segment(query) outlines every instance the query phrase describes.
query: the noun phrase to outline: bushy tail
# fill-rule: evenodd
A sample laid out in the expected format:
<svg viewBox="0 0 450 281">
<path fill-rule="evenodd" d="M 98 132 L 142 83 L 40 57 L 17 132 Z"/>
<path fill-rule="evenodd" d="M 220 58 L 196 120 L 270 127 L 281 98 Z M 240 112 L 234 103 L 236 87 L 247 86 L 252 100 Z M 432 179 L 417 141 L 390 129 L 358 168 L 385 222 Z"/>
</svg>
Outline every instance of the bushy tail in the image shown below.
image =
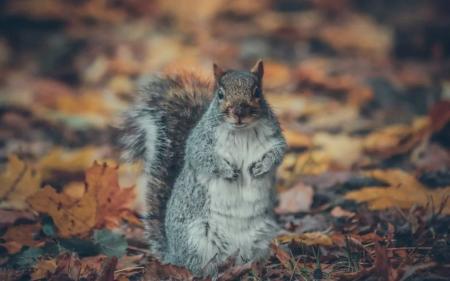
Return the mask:
<svg viewBox="0 0 450 281">
<path fill-rule="evenodd" d="M 120 143 L 123 148 L 125 158 L 132 161 L 143 160 L 144 164 L 144 175 L 146 179 L 146 207 L 144 221 L 151 252 L 156 258 L 162 258 L 166 248 L 166 243 L 164 225 L 165 209 L 173 184 L 183 165 L 185 142 L 190 132 L 205 111 L 211 99 L 211 91 L 209 82 L 193 75 L 185 73 L 181 75 L 160 77 L 152 77 L 145 87 L 141 90 L 138 98 L 134 105 L 125 113 L 121 127 L 121 134 Z"/>
</svg>

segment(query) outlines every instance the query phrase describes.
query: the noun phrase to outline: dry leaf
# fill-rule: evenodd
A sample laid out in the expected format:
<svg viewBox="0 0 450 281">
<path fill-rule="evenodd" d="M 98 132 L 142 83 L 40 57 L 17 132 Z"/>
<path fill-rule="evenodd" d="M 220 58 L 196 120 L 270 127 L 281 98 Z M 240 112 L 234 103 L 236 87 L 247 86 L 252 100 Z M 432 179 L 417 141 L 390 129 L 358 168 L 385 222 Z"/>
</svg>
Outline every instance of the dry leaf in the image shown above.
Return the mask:
<svg viewBox="0 0 450 281">
<path fill-rule="evenodd" d="M 106 164 L 102 165 L 95 163 L 92 167 L 86 170 L 86 175 L 84 191 L 81 189 L 81 185 L 76 183 L 71 183 L 65 188 L 63 193 L 57 193 L 54 189 L 49 186 L 42 189 L 28 200 L 33 209 L 40 212 L 49 214 L 53 219 L 55 224 L 58 229 L 61 236 L 65 237 L 83 234 L 89 231 L 95 226 L 99 228 L 106 226 L 112 228 L 117 226 L 122 218 L 127 218 L 127 220 L 134 222 L 138 221 L 134 214 L 130 211 L 130 207 L 133 203 L 135 198 L 135 193 L 134 188 L 128 188 L 120 189 L 118 182 L 118 167 L 108 167 Z"/>
<path fill-rule="evenodd" d="M 310 136 L 296 131 L 288 130 L 283 130 L 283 134 L 289 147 L 292 148 L 307 148 L 311 146 L 312 145 L 312 141 Z"/>
<path fill-rule="evenodd" d="M 264 61 L 264 81 L 265 85 L 269 88 L 284 87 L 288 86 L 291 82 L 291 72 L 289 68 L 284 64 L 274 62 L 270 61 Z"/>
<path fill-rule="evenodd" d="M 323 233 L 319 232 L 309 232 L 311 233 L 295 234 L 288 234 L 279 236 L 275 239 L 280 243 L 284 243 L 295 242 L 304 244 L 309 246 L 316 245 L 329 246 L 333 245 L 333 242 L 331 238 L 327 235 Z"/>
<path fill-rule="evenodd" d="M 362 142 L 360 138 L 355 137 L 351 137 L 347 135 L 341 134 L 335 135 L 324 133 L 316 133 L 313 138 L 313 143 L 321 148 L 330 158 L 333 162 L 338 164 L 343 167 L 347 168 L 358 162 L 361 156 L 362 150 Z"/>
<path fill-rule="evenodd" d="M 290 270 L 291 268 L 290 262 L 292 257 L 291 256 L 290 254 L 285 251 L 280 247 L 277 245 L 273 243 L 270 245 L 272 251 L 283 266 Z"/>
<path fill-rule="evenodd" d="M 331 45 L 335 49 L 342 52 L 358 52 L 359 54 L 368 55 L 377 58 L 386 58 L 391 50 L 392 44 L 392 33 L 389 29 L 378 24 L 370 18 L 366 16 L 361 16 L 355 14 L 348 17 L 341 21 L 326 25 L 319 31 L 319 38 Z"/>
<path fill-rule="evenodd" d="M 40 260 L 33 266 L 34 270 L 31 275 L 31 280 L 37 280 L 46 279 L 50 277 L 55 271 L 57 267 L 56 260 L 54 259 L 50 259 L 52 260 Z"/>
<path fill-rule="evenodd" d="M 274 211 L 279 214 L 283 214 L 309 211 L 313 201 L 313 196 L 314 192 L 312 187 L 305 185 L 301 182 L 299 182 L 293 187 L 279 194 L 279 205 Z"/>
<path fill-rule="evenodd" d="M 95 198 L 97 203 L 96 206 L 97 219 L 96 226 L 100 228 L 104 226 L 111 227 L 109 228 L 116 227 L 119 223 L 123 214 L 128 213 L 134 201 L 136 196 L 134 188 L 120 188 L 118 176 L 118 167 L 109 167 L 105 164 L 101 165 L 95 162 L 94 165 L 86 171 L 87 195 L 91 195 Z"/>
<path fill-rule="evenodd" d="M 26 199 L 33 194 L 39 189 L 41 181 L 41 174 L 27 164 L 22 162 L 17 156 L 13 155 L 8 158 L 8 164 L 4 173 L 0 175 L 0 208 L 6 208 L 22 210 L 28 207 Z"/>
<path fill-rule="evenodd" d="M 347 193 L 345 198 L 358 201 L 359 202 L 367 202 L 371 210 L 380 210 L 392 207 L 397 207 L 405 209 L 408 209 L 415 205 L 425 206 L 429 203 L 433 203 L 436 208 L 450 195 L 450 187 L 434 189 L 428 189 L 423 185 L 413 176 L 401 170 L 375 170 L 366 174 L 368 176 L 387 183 L 389 187 L 365 187 L 360 190 Z M 450 200 L 447 200 L 443 210 L 443 214 L 450 214 Z"/>
<path fill-rule="evenodd" d="M 189 270 L 184 267 L 177 266 L 169 264 L 162 264 L 157 260 L 151 260 L 147 265 L 145 269 L 144 280 L 167 280 L 180 281 L 184 281 L 195 280 L 192 274 Z"/>
<path fill-rule="evenodd" d="M 95 225 L 97 218 L 96 210 L 97 204 L 96 199 L 93 194 L 86 193 L 82 198 L 78 199 L 62 193 L 57 193 L 51 186 L 47 186 L 28 199 L 30 206 L 35 210 L 42 213 L 46 213 L 52 217 L 55 224 L 58 229 L 59 233 L 62 237 L 68 237 L 85 233 L 91 230 Z"/>
<path fill-rule="evenodd" d="M 41 225 L 38 223 L 34 224 L 27 224 L 12 226 L 8 228 L 6 232 L 1 238 L 6 241 L 3 246 L 7 248 L 9 253 L 12 254 L 17 253 L 23 246 L 34 247 L 41 242 L 34 240 L 34 235 L 41 229 Z"/>
<path fill-rule="evenodd" d="M 411 126 L 400 124 L 389 126 L 373 132 L 366 137 L 363 144 L 365 151 L 378 155 L 381 155 L 385 157 L 389 157 L 395 155 L 404 153 L 409 151 L 420 143 L 420 142 L 428 132 L 430 124 L 430 121 L 428 117 L 422 117 L 414 120 Z"/>
</svg>

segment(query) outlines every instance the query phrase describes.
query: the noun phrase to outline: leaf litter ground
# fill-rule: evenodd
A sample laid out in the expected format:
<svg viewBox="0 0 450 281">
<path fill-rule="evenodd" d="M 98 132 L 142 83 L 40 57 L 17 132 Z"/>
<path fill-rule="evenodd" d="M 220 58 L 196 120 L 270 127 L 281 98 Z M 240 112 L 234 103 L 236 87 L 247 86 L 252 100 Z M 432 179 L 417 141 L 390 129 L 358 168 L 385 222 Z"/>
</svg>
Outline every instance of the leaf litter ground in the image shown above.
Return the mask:
<svg viewBox="0 0 450 281">
<path fill-rule="evenodd" d="M 139 216 L 143 209 L 142 184 L 138 176 L 141 166 L 121 163 L 116 145 L 118 117 L 136 94 L 135 86 L 144 83 L 148 73 L 190 70 L 210 76 L 212 60 L 228 67 L 246 68 L 261 56 L 265 59 L 265 93 L 280 121 L 290 148 L 278 172 L 279 204 L 275 210 L 284 231 L 272 242 L 272 255 L 263 263 L 235 265 L 232 257 L 222 266 L 218 280 L 447 280 L 450 273 L 449 211 L 450 207 L 450 112 L 449 91 L 450 25 L 441 1 L 413 1 L 407 4 L 373 6 L 370 1 L 332 0 L 308 1 L 302 4 L 291 1 L 216 1 L 198 0 L 188 4 L 177 1 L 86 1 L 78 4 L 68 1 L 42 1 L 5 1 L 1 12 L 0 59 L 0 219 L 0 280 L 197 280 L 185 269 L 160 263 L 149 255 Z"/>
</svg>

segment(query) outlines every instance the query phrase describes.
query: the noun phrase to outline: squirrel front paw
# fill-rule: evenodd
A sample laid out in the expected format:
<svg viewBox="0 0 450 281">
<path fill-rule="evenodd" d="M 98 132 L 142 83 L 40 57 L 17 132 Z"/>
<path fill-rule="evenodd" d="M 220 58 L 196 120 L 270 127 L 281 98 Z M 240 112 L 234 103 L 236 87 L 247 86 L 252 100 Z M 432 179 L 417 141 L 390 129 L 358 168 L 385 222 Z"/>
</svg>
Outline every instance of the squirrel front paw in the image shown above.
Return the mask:
<svg viewBox="0 0 450 281">
<path fill-rule="evenodd" d="M 240 171 L 240 170 L 231 163 L 224 159 L 221 164 L 220 175 L 223 178 L 230 181 L 235 180 L 239 177 Z"/>
<path fill-rule="evenodd" d="M 252 163 L 249 167 L 249 172 L 252 177 L 256 178 L 261 176 L 269 172 L 272 167 L 272 162 L 269 157 L 264 157 L 258 161 Z"/>
</svg>

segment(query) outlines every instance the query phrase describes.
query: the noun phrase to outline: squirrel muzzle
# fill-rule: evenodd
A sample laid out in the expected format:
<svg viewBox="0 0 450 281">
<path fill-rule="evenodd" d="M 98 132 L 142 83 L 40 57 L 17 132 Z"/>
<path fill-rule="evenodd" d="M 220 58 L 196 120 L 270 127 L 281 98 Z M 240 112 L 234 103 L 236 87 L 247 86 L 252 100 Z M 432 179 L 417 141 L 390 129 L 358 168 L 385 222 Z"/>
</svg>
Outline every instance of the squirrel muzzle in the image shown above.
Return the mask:
<svg viewBox="0 0 450 281">
<path fill-rule="evenodd" d="M 228 122 L 232 123 L 235 126 L 243 126 L 247 125 L 251 123 L 255 120 L 255 118 L 254 114 L 252 114 L 254 111 L 250 105 L 243 103 L 239 103 L 241 104 L 234 105 L 229 108 L 228 113 Z"/>
</svg>

